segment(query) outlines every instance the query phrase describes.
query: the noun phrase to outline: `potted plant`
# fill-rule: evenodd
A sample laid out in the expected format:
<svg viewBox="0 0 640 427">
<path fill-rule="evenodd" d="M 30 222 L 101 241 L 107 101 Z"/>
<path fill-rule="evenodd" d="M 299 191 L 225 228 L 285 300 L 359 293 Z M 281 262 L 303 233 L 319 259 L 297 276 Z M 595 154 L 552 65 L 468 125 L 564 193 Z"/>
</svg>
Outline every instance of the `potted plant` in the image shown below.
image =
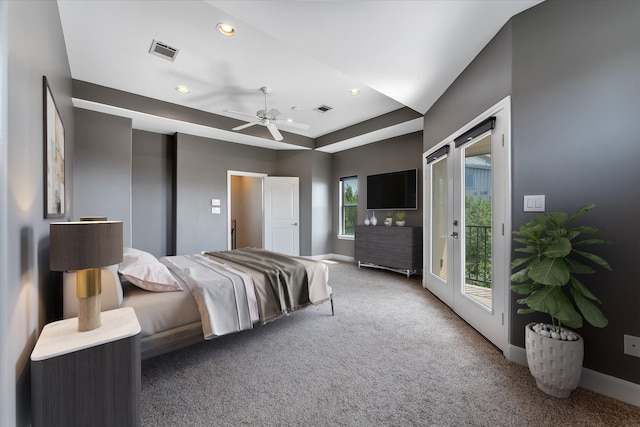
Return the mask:
<svg viewBox="0 0 640 427">
<path fill-rule="evenodd" d="M 396 211 L 395 217 L 396 225 L 399 226 L 404 226 L 405 224 L 406 212 L 404 211 L 398 211 L 397 213 Z"/>
<path fill-rule="evenodd" d="M 540 312 L 551 315 L 552 325 L 529 323 L 525 328 L 525 344 L 529 368 L 539 388 L 551 395 L 558 397 L 567 397 L 578 384 L 582 368 L 583 352 L 583 340 L 578 334 L 563 327 L 581 328 L 584 320 L 596 327 L 606 327 L 608 321 L 596 304 L 601 301 L 579 281 L 577 276 L 584 274 L 594 274 L 593 264 L 611 270 L 610 265 L 598 255 L 579 249 L 585 246 L 610 244 L 610 241 L 598 238 L 588 238 L 584 236 L 602 234 L 597 228 L 587 226 L 569 227 L 571 223 L 594 208 L 595 204 L 581 207 L 572 217 L 563 212 L 540 213 L 514 233 L 514 241 L 522 245 L 514 250 L 526 255 L 513 259 L 510 265 L 512 271 L 518 268 L 511 276 L 512 290 L 523 297 L 516 302 L 527 307 L 518 309 L 519 314 Z"/>
<path fill-rule="evenodd" d="M 393 222 L 393 211 L 387 211 L 386 217 L 384 221 L 384 224 L 387 226 L 391 226 Z"/>
</svg>

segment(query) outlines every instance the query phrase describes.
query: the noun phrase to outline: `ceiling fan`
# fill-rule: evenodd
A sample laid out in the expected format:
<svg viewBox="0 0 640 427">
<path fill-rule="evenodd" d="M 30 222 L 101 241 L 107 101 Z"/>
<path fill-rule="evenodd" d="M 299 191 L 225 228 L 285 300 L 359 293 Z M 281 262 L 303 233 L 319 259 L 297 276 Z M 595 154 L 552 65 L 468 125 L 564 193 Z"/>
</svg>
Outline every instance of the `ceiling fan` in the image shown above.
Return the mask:
<svg viewBox="0 0 640 427">
<path fill-rule="evenodd" d="M 295 122 L 288 120 L 281 120 L 277 118 L 282 114 L 279 110 L 273 108 L 270 110 L 267 109 L 267 96 L 271 91 L 270 87 L 264 86 L 259 89 L 264 95 L 264 109 L 260 110 L 253 114 L 228 110 L 223 110 L 223 111 L 245 117 L 251 117 L 252 121 L 242 125 L 233 128 L 232 131 L 239 131 L 254 125 L 261 125 L 267 127 L 273 137 L 277 141 L 282 141 L 283 137 L 276 125 L 292 127 L 303 129 L 308 129 L 310 125 Z"/>
</svg>

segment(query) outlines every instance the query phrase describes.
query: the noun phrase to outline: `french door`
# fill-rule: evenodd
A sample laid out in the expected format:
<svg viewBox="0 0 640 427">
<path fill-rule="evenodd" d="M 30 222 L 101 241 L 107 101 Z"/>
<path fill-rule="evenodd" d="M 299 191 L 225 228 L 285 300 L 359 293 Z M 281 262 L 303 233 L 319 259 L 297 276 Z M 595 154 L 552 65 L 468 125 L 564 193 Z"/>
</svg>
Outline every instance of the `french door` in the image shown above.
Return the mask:
<svg viewBox="0 0 640 427">
<path fill-rule="evenodd" d="M 425 154 L 423 161 L 424 165 L 425 232 L 424 243 L 424 286 L 453 309 L 459 315 L 503 351 L 508 351 L 508 315 L 506 311 L 509 298 L 510 205 L 510 99 L 506 98 Z"/>
</svg>

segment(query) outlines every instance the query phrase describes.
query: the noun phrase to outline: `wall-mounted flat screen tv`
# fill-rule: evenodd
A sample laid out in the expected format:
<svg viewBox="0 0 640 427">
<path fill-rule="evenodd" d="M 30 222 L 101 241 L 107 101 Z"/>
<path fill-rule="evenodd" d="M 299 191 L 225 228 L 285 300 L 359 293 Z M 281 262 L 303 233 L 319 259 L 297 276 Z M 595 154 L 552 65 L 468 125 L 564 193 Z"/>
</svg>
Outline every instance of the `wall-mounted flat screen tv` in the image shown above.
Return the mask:
<svg viewBox="0 0 640 427">
<path fill-rule="evenodd" d="M 408 170 L 386 173 L 367 176 L 367 210 L 417 210 L 417 169 Z"/>
</svg>

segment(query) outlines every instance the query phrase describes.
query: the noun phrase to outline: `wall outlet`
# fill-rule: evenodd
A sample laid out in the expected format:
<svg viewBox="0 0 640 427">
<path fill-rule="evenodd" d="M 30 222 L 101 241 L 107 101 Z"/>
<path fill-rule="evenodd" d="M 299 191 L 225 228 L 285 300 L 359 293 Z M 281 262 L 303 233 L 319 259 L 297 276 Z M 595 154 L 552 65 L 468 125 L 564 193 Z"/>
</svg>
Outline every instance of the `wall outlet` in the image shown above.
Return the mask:
<svg viewBox="0 0 640 427">
<path fill-rule="evenodd" d="M 624 334 L 624 354 L 631 355 L 631 356 L 640 357 L 640 337 L 633 336 Z"/>
</svg>

